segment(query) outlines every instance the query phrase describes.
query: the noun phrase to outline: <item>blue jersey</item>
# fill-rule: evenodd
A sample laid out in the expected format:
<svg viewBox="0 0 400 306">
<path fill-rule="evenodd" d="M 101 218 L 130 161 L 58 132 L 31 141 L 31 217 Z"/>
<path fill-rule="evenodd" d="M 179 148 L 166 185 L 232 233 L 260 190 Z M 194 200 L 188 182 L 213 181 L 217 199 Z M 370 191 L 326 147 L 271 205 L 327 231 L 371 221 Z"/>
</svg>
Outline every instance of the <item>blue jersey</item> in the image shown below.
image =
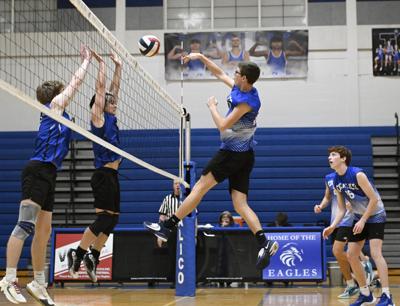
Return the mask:
<svg viewBox="0 0 400 306">
<path fill-rule="evenodd" d="M 120 146 L 119 133 L 119 129 L 117 125 L 117 119 L 114 115 L 104 112 L 104 125 L 100 128 L 95 127 L 91 121 L 91 129 L 94 134 L 102 139 L 119 148 Z M 93 148 L 95 159 L 94 158 L 95 168 L 99 168 L 104 166 L 105 164 L 121 159 L 120 155 L 114 152 L 109 150 L 102 146 L 94 142 L 93 143 Z"/>
<path fill-rule="evenodd" d="M 249 92 L 243 92 L 235 85 L 227 99 L 229 109 L 226 117 L 232 112 L 235 107 L 242 103 L 248 104 L 252 109 L 251 111 L 243 115 L 231 128 L 221 132 L 221 140 L 222 142 L 220 148 L 224 150 L 239 152 L 244 152 L 253 150 L 255 145 L 254 136 L 256 128 L 256 118 L 261 105 L 257 90 L 254 86 Z"/>
<path fill-rule="evenodd" d="M 399 50 L 395 50 L 393 52 L 395 64 L 394 62 L 395 65 L 396 63 L 400 58 L 400 52 Z"/>
<path fill-rule="evenodd" d="M 60 168 L 63 160 L 67 154 L 69 149 L 69 143 L 71 135 L 71 130 L 57 121 L 42 113 L 41 116 L 39 130 L 36 138 L 34 154 L 30 160 L 35 160 L 54 164 L 58 169 Z M 64 110 L 62 116 L 70 121 L 69 115 Z M 48 108 L 50 108 L 50 102 L 44 105 Z"/>
<path fill-rule="evenodd" d="M 205 65 L 200 59 L 194 59 L 196 60 L 191 60 L 187 63 L 188 69 L 194 71 L 199 70 L 203 70 L 205 69 Z"/>
<path fill-rule="evenodd" d="M 338 202 L 335 188 L 334 187 L 334 182 L 335 172 L 334 172 L 325 176 L 325 182 L 329 189 L 331 196 L 331 221 L 330 223 L 332 224 L 336 216 L 338 209 Z M 354 217 L 353 213 L 352 213 L 346 209 L 346 212 L 343 218 L 337 227 L 351 227 L 353 224 Z"/>
<path fill-rule="evenodd" d="M 275 75 L 282 75 L 286 73 L 286 56 L 283 50 L 282 50 L 279 56 L 275 57 L 273 53 L 271 50 L 268 54 L 267 60 L 267 64 L 272 70 L 272 74 Z"/>
<path fill-rule="evenodd" d="M 356 220 L 359 220 L 365 212 L 369 203 L 369 199 L 362 190 L 357 181 L 357 173 L 364 172 L 363 169 L 355 167 L 348 167 L 345 174 L 342 176 L 336 173 L 334 181 L 335 188 L 340 192 L 341 192 L 345 199 L 351 204 Z M 386 215 L 383 203 L 379 194 L 374 185 L 370 182 L 378 199 L 377 207 L 370 217 L 367 221 L 367 223 L 383 223 L 386 219 Z"/>
<path fill-rule="evenodd" d="M 228 59 L 229 62 L 235 62 L 235 61 L 239 62 L 244 61 L 244 51 L 242 50 L 238 56 L 236 56 L 229 51 L 228 54 L 229 58 Z"/>
<path fill-rule="evenodd" d="M 383 48 L 378 48 L 377 51 L 377 55 L 380 60 L 382 60 L 384 56 L 384 52 Z"/>
</svg>

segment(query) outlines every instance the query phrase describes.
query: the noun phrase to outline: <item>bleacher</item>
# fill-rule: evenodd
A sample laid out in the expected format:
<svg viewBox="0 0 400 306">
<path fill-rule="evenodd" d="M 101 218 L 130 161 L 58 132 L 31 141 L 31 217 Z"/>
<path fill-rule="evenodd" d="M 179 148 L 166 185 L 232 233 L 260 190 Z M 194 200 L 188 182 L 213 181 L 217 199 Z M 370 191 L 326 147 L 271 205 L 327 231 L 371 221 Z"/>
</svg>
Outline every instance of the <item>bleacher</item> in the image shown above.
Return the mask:
<svg viewBox="0 0 400 306">
<path fill-rule="evenodd" d="M 324 176 L 331 171 L 327 161 L 327 148 L 332 145 L 340 144 L 350 147 L 354 153 L 353 164 L 365 169 L 370 176 L 373 172 L 372 158 L 371 135 L 388 133 L 385 128 L 286 128 L 282 129 L 264 128 L 257 131 L 256 163 L 251 177 L 249 199 L 250 206 L 255 210 L 264 226 L 273 221 L 278 212 L 287 212 L 291 225 L 311 225 L 328 223 L 330 218 L 329 209 L 318 216 L 313 213 L 313 206 L 322 199 L 324 192 Z M 20 197 L 20 179 L 21 171 L 33 151 L 35 132 L 1 132 L 0 137 L 0 199 L 1 203 L 0 226 L 0 268 L 5 268 L 5 248 L 8 237 L 17 220 Z M 137 166 L 130 162 L 123 162 L 120 169 L 121 195 L 121 215 L 118 227 L 141 227 L 144 220 L 158 220 L 158 209 L 164 196 L 171 191 L 171 181 Z M 220 212 L 233 209 L 227 189 L 227 181 L 216 187 L 205 196 L 199 208 L 199 224 L 216 223 Z M 192 159 L 196 164 L 198 178 L 206 163 L 219 147 L 219 135 L 215 129 L 197 129 L 192 131 Z M 167 132 L 159 139 L 160 147 L 154 147 L 152 155 L 156 165 L 176 173 L 174 166 L 177 154 L 176 142 L 171 140 Z M 25 269 L 30 259 L 28 242 L 24 248 L 19 267 Z"/>
</svg>

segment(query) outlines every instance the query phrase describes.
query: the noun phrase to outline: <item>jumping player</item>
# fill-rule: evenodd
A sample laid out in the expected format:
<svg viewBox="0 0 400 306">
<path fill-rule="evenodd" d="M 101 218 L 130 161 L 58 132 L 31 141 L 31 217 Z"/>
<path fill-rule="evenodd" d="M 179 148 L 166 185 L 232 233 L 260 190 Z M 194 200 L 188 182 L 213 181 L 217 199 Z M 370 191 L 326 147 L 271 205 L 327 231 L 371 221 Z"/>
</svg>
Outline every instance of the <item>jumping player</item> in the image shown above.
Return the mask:
<svg viewBox="0 0 400 306">
<path fill-rule="evenodd" d="M 16 304 L 21 303 L 26 303 L 26 299 L 21 293 L 17 278 L 17 266 L 25 240 L 33 234 L 31 250 L 34 280 L 27 284 L 27 291 L 37 300 L 44 305 L 55 305 L 46 288 L 44 269 L 48 242 L 51 232 L 51 227 L 57 169 L 61 168 L 62 162 L 68 152 L 70 137 L 71 133 L 70 129 L 44 114 L 41 114 L 39 130 L 36 138 L 34 154 L 22 172 L 22 199 L 20 205 L 18 222 L 11 234 L 7 246 L 7 262 L 6 275 L 0 282 L 1 290 L 9 301 Z M 66 87 L 60 81 L 47 81 L 37 87 L 36 94 L 38 101 L 55 113 L 69 120 L 69 116 L 65 110 L 82 83 L 87 71 L 91 58 L 91 53 L 89 49 L 82 46 L 80 52 L 82 62 L 80 67 L 75 73 L 72 79 Z"/>
<path fill-rule="evenodd" d="M 83 260 L 88 275 L 93 282 L 97 282 L 96 270 L 99 260 L 101 250 L 108 238 L 110 234 L 118 222 L 120 210 L 120 189 L 118 175 L 118 170 L 121 159 L 119 155 L 93 142 L 95 170 L 91 179 L 91 185 L 94 196 L 94 203 L 96 215 L 96 220 L 86 229 L 77 249 L 70 249 L 67 254 L 68 260 L 69 273 L 73 278 L 77 278 L 80 265 Z M 90 105 L 92 113 L 91 120 L 91 127 L 92 133 L 101 138 L 118 147 L 120 145 L 116 114 L 122 67 L 121 61 L 114 53 L 110 56 L 115 65 L 115 69 L 113 79 L 108 93 L 106 92 L 105 69 L 105 64 L 103 59 L 93 51 L 93 55 L 99 64 L 98 76 L 96 82 L 96 93 L 91 100 Z M 92 245 L 90 253 L 87 249 Z"/>
<path fill-rule="evenodd" d="M 162 240 L 167 241 L 169 235 L 178 222 L 194 210 L 208 191 L 222 181 L 229 178 L 229 190 L 235 210 L 242 216 L 254 234 L 260 248 L 256 266 L 260 269 L 266 268 L 270 261 L 270 256 L 274 255 L 278 249 L 278 243 L 267 240 L 257 216 L 247 203 L 249 183 L 249 177 L 254 164 L 254 135 L 256 128 L 256 119 L 261 105 L 257 90 L 253 85 L 259 77 L 261 69 L 253 62 L 241 62 L 235 70 L 234 79 L 227 76 L 223 70 L 202 54 L 192 53 L 184 57 L 184 61 L 201 60 L 211 72 L 231 89 L 228 99 L 228 112 L 225 118 L 220 115 L 217 108 L 217 101 L 215 97 L 209 97 L 208 106 L 214 122 L 221 134 L 222 143 L 220 149 L 203 170 L 202 175 L 191 192 L 173 216 L 164 222 L 158 223 L 144 222 L 144 226 Z"/>
</svg>

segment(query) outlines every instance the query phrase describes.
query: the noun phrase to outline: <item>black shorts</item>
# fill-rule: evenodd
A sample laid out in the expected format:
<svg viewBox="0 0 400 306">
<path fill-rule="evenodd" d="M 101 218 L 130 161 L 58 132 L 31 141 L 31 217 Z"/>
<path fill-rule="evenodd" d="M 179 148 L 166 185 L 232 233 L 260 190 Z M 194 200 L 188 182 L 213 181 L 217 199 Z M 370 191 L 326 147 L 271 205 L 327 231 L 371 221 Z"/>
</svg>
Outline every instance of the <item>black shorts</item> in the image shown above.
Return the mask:
<svg viewBox="0 0 400 306">
<path fill-rule="evenodd" d="M 44 162 L 33 160 L 26 165 L 22 172 L 21 178 L 22 190 L 22 200 L 30 199 L 37 204 L 40 205 L 42 210 L 52 212 L 53 210 L 55 189 L 56 179 L 57 175 L 56 166 L 51 163 Z"/>
<path fill-rule="evenodd" d="M 347 242 L 348 242 L 349 239 L 352 233 L 352 227 L 346 227 L 342 226 L 335 229 L 332 235 L 334 241 Z"/>
<path fill-rule="evenodd" d="M 227 177 L 229 180 L 229 189 L 230 193 L 234 189 L 247 195 L 249 187 L 249 177 L 254 165 L 254 151 L 238 152 L 219 150 L 209 162 L 203 170 L 202 175 L 207 175 L 210 171 L 218 183 L 224 181 Z"/>
<path fill-rule="evenodd" d="M 349 240 L 349 242 L 356 242 L 365 240 L 378 239 L 384 240 L 384 237 L 385 223 L 366 223 L 363 230 L 360 234 L 354 235 L 352 231 Z"/>
<path fill-rule="evenodd" d="M 92 176 L 91 181 L 91 186 L 93 191 L 94 199 L 94 207 L 100 209 L 105 210 L 109 210 L 115 212 L 120 212 L 120 188 L 118 176 L 118 171 L 110 168 L 102 167 L 95 170 Z"/>
</svg>

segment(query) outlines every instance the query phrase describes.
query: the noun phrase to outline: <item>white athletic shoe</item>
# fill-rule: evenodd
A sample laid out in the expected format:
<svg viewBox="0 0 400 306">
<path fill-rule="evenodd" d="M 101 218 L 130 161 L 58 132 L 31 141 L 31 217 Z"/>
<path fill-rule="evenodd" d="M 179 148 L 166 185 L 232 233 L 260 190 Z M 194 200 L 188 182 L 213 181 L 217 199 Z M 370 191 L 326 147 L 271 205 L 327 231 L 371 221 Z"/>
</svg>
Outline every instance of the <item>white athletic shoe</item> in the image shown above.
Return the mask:
<svg viewBox="0 0 400 306">
<path fill-rule="evenodd" d="M 5 276 L 0 282 L 0 288 L 1 290 L 9 301 L 15 304 L 24 303 L 28 302 L 27 301 L 23 295 L 22 295 L 20 287 L 18 285 L 18 278 L 13 281 L 7 281 Z"/>
<path fill-rule="evenodd" d="M 29 294 L 33 297 L 39 302 L 43 305 L 48 306 L 52 306 L 56 305 L 55 303 L 50 296 L 47 291 L 47 282 L 45 285 L 41 285 L 35 280 L 31 281 L 33 282 L 28 283 L 26 288 Z"/>
</svg>

